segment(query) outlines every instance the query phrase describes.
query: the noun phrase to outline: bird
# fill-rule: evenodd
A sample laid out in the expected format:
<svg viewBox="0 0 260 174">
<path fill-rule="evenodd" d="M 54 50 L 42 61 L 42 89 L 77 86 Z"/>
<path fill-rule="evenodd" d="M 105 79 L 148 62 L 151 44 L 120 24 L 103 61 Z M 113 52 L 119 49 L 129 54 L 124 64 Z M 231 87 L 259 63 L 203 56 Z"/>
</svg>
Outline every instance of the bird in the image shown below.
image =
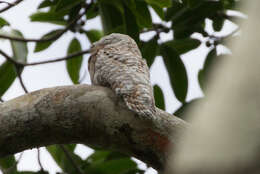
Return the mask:
<svg viewBox="0 0 260 174">
<path fill-rule="evenodd" d="M 91 54 L 88 63 L 88 68 L 90 76 L 91 82 L 93 85 L 97 85 L 107 87 L 113 90 L 118 98 L 122 98 L 127 108 L 135 113 L 140 117 L 144 119 L 156 119 L 156 110 L 154 97 L 153 93 L 153 89 L 150 80 L 150 75 L 148 66 L 145 59 L 143 59 L 140 51 L 136 43 L 130 36 L 123 34 L 116 33 L 112 33 L 103 37 L 99 40 L 93 43 L 90 49 Z"/>
</svg>

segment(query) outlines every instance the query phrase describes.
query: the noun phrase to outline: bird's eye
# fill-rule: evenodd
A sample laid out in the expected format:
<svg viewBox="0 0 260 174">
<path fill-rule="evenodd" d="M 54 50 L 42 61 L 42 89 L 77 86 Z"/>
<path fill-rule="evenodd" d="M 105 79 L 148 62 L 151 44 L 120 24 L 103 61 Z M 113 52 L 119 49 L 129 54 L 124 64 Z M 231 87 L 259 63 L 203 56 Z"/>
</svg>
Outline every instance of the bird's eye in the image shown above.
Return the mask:
<svg viewBox="0 0 260 174">
<path fill-rule="evenodd" d="M 110 40 L 106 38 L 105 37 L 104 42 L 108 42 Z"/>
</svg>

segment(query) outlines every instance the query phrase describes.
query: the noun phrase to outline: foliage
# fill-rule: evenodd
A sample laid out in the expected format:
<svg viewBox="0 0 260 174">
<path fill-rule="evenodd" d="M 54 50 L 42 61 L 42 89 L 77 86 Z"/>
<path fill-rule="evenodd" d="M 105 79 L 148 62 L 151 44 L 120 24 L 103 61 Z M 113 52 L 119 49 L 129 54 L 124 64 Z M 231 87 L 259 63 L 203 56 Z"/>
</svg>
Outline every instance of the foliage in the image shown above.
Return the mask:
<svg viewBox="0 0 260 174">
<path fill-rule="evenodd" d="M 180 1 L 176 0 L 93 0 L 88 4 L 83 0 L 43 0 L 38 7 L 38 11 L 30 16 L 31 22 L 40 22 L 56 24 L 60 27 L 43 35 L 40 40 L 36 40 L 34 52 L 39 52 L 47 49 L 59 39 L 62 35 L 68 31 L 79 34 L 87 39 L 92 43 L 98 40 L 104 35 L 115 32 L 127 34 L 135 39 L 140 48 L 143 56 L 147 61 L 149 68 L 153 63 L 156 56 L 162 56 L 167 71 L 169 75 L 171 85 L 176 97 L 184 105 L 175 113 L 184 118 L 187 109 L 192 102 L 187 102 L 186 98 L 189 86 L 187 71 L 181 58 L 186 53 L 197 48 L 202 44 L 206 44 L 210 50 L 206 59 L 203 69 L 199 72 L 198 77 L 199 82 L 204 89 L 208 80 L 208 74 L 214 65 L 218 60 L 216 47 L 228 36 L 218 37 L 214 35 L 209 35 L 205 29 L 205 20 L 210 19 L 213 23 L 213 29 L 217 32 L 222 30 L 225 21 L 234 19 L 225 11 L 237 9 L 236 6 L 240 1 L 234 0 L 219 0 L 215 1 L 201 0 L 184 0 Z M 86 159 L 82 159 L 74 153 L 75 145 L 67 145 L 66 147 L 72 157 L 85 173 L 97 174 L 126 174 L 143 173 L 143 171 L 138 169 L 136 163 L 128 157 L 117 152 L 103 151 L 98 150 Z M 22 67 L 8 60 L 4 61 L 0 66 L 0 97 L 4 95 L 17 76 L 26 67 L 27 55 L 28 54 L 27 47 L 28 42 L 24 42 L 10 40 L 14 60 L 26 64 Z M 63 171 L 68 174 L 76 172 L 64 153 L 58 146 L 51 146 L 47 148 L 53 158 Z M 80 83 L 80 70 L 83 63 L 83 55 L 79 55 L 72 59 L 66 60 L 66 68 L 71 79 L 74 84 Z M 1 169 L 11 171 L 10 173 L 40 173 L 38 172 L 17 172 L 15 158 L 11 156 L 0 160 L 0 165 Z M 155 84 L 154 88 L 155 98 L 157 107 L 165 110 L 163 92 L 159 86 Z M 96 17 L 100 17 L 103 29 L 102 31 L 95 29 L 90 30 L 85 27 L 86 21 L 95 19 Z M 70 42 L 67 52 L 69 54 L 81 51 L 82 47 L 79 41 L 74 37 Z M 0 33 L 10 37 L 24 38 L 22 34 L 19 30 L 12 30 L 12 32 L 7 33 L 3 31 Z M 147 41 L 140 40 L 140 35 L 144 34 L 153 30 L 154 36 Z M 161 41 L 161 33 L 168 33 L 172 31 L 172 39 L 165 42 Z M 161 23 L 154 23 L 151 14 L 151 9 L 161 18 Z M 9 23 L 4 18 L 0 18 L 0 28 L 5 26 L 12 28 Z M 201 34 L 206 42 L 193 38 L 194 33 Z M 84 15 L 80 14 L 85 10 Z"/>
</svg>

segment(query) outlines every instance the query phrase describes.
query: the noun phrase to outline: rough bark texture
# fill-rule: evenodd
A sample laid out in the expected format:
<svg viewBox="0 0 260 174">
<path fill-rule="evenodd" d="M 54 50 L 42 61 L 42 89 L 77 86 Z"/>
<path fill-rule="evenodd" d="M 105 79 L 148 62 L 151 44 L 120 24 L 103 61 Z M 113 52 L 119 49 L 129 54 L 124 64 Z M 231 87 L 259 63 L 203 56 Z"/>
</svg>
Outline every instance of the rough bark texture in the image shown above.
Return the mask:
<svg viewBox="0 0 260 174">
<path fill-rule="evenodd" d="M 260 34 L 259 36 L 260 27 L 259 18 L 260 4 L 260 0 L 253 0 L 244 2 L 248 4 L 248 19 L 242 28 L 242 35 L 238 44 L 235 45 L 233 55 L 228 57 L 222 62 L 221 61 L 214 73 L 211 77 L 212 81 L 211 85 L 208 90 L 207 99 L 197 107 L 191 110 L 192 114 L 191 122 L 192 126 L 183 136 L 183 141 L 177 147 L 177 152 L 173 154 L 173 159 L 169 164 L 169 174 L 260 174 L 260 167 L 259 163 L 260 159 L 260 115 L 260 61 L 259 52 Z"/>
<path fill-rule="evenodd" d="M 179 141 L 178 133 L 187 128 L 187 124 L 182 120 L 159 109 L 157 109 L 159 119 L 152 122 L 148 120 L 143 120 L 129 110 L 125 109 L 121 100 L 117 98 L 111 90 L 107 88 L 97 86 L 81 85 L 65 86 L 39 90 L 31 93 L 0 104 L 0 157 L 15 153 L 30 148 L 54 144 L 77 143 L 81 143 L 92 146 L 96 146 L 108 149 L 117 150 L 135 157 L 149 164 L 156 169 L 163 169 L 165 162 L 168 157 L 168 147 Z"/>
</svg>

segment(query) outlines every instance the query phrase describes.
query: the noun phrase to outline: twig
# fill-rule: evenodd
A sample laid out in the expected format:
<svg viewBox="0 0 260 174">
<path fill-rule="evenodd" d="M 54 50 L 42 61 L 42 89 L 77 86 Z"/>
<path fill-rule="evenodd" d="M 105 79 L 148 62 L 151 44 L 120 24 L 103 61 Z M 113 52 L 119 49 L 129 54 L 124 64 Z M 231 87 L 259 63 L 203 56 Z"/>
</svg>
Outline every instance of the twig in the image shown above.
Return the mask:
<svg viewBox="0 0 260 174">
<path fill-rule="evenodd" d="M 13 3 L 8 3 L 8 6 L 0 10 L 0 14 L 1 13 L 17 5 L 24 0 L 18 0 Z M 4 3 L 3 0 L 2 3 Z M 6 1 L 5 3 L 7 3 Z"/>
<path fill-rule="evenodd" d="M 21 72 L 19 75 L 18 73 L 18 78 L 21 85 L 25 93 L 28 93 L 28 91 L 24 84 L 23 80 L 21 76 Z"/>
<path fill-rule="evenodd" d="M 6 54 L 6 53 L 1 50 L 0 49 L 0 54 L 3 56 L 9 61 L 15 64 L 16 65 L 24 66 L 28 66 L 37 65 L 50 63 L 66 60 L 79 56 L 85 54 L 90 53 L 90 50 L 85 50 L 73 53 L 74 54 L 70 54 L 66 56 L 58 58 L 53 58 L 53 60 L 42 61 L 38 62 L 28 63 L 19 62 L 15 60 L 11 57 Z"/>
<path fill-rule="evenodd" d="M 24 152 L 25 151 L 21 152 L 20 156 L 19 156 L 17 161 L 20 162 L 21 158 L 22 159 Z"/>
<path fill-rule="evenodd" d="M 20 66 L 16 64 L 15 68 L 16 70 L 17 76 L 22 87 L 25 93 L 28 93 L 28 91 L 24 84 L 23 79 L 21 76 L 22 71 L 21 71 L 23 67 Z"/>
<path fill-rule="evenodd" d="M 73 20 L 62 30 L 56 34 L 52 36 L 44 38 L 38 39 L 30 38 L 26 38 L 14 37 L 1 34 L 0 33 L 0 38 L 2 38 L 16 41 L 27 42 L 45 42 L 57 39 L 58 38 L 66 32 L 75 24 L 76 24 L 79 19 L 86 14 L 86 12 L 90 7 L 93 4 L 88 4 L 87 6 L 86 4 L 85 10 L 81 13 Z"/>
<path fill-rule="evenodd" d="M 40 150 L 41 149 L 37 148 L 37 158 L 39 166 L 40 166 L 40 170 L 43 171 L 44 171 L 44 169 L 41 162 L 40 157 Z"/>
<path fill-rule="evenodd" d="M 2 3 L 6 4 L 10 6 L 14 6 L 15 4 L 8 2 L 4 1 L 0 1 L 0 3 Z"/>
<path fill-rule="evenodd" d="M 69 151 L 67 150 L 65 146 L 61 145 L 58 145 L 64 153 L 67 158 L 71 163 L 75 169 L 76 169 L 77 173 L 81 174 L 85 174 L 84 173 L 74 160 L 71 155 Z"/>
<path fill-rule="evenodd" d="M 161 32 L 165 32 L 168 33 L 171 29 L 168 27 L 160 23 L 154 23 L 153 25 L 152 23 L 152 28 L 146 29 L 140 32 L 143 33 L 153 31 L 155 31 L 157 34 Z"/>
</svg>

